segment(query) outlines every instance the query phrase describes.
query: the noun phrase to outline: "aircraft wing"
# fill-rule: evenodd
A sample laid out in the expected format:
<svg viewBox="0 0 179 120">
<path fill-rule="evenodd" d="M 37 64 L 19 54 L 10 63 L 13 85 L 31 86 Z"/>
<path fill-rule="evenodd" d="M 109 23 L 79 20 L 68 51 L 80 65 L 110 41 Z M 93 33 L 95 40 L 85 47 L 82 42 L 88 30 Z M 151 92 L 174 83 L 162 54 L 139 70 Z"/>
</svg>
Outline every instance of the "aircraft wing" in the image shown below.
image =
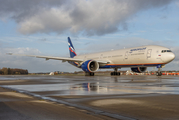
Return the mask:
<svg viewBox="0 0 179 120">
<path fill-rule="evenodd" d="M 34 57 L 39 58 L 43 58 L 47 60 L 51 59 L 58 60 L 62 60 L 63 62 L 67 61 L 76 62 L 83 62 L 83 60 L 81 59 L 70 58 L 60 57 L 46 56 L 30 55 L 20 54 L 6 53 L 9 55 L 23 56 Z"/>
<path fill-rule="evenodd" d="M 6 53 L 9 55 L 23 56 L 34 57 L 39 58 L 43 58 L 47 60 L 51 59 L 56 60 L 62 60 L 62 62 L 70 61 L 71 62 L 80 62 L 81 63 L 86 62 L 82 59 L 70 58 L 60 57 L 46 56 L 31 55 L 20 54 Z M 107 64 L 111 62 L 107 61 L 103 61 L 99 60 L 101 61 L 96 61 L 100 64 Z"/>
</svg>

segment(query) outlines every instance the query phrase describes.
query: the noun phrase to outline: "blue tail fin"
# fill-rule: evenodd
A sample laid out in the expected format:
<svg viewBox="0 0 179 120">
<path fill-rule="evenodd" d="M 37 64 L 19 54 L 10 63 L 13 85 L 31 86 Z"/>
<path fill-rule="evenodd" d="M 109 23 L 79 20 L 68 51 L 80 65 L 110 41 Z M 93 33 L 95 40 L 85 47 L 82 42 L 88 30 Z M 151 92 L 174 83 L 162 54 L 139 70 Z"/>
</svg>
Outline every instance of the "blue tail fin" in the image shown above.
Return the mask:
<svg viewBox="0 0 179 120">
<path fill-rule="evenodd" d="M 75 50 L 72 43 L 70 39 L 70 37 L 68 37 L 68 43 L 69 47 L 70 57 L 73 58 L 75 56 L 77 56 L 77 53 L 76 55 Z"/>
</svg>

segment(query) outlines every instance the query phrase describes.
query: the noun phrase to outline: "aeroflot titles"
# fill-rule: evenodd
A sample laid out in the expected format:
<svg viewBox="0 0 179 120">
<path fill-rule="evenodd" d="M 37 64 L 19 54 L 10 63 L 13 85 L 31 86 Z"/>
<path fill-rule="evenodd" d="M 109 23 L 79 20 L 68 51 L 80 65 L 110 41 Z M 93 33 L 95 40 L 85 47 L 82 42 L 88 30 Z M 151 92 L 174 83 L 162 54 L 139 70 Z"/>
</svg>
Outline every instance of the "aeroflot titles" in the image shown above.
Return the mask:
<svg viewBox="0 0 179 120">
<path fill-rule="evenodd" d="M 147 48 L 145 47 L 143 48 L 132 49 L 129 51 L 133 51 L 144 50 Z"/>
</svg>

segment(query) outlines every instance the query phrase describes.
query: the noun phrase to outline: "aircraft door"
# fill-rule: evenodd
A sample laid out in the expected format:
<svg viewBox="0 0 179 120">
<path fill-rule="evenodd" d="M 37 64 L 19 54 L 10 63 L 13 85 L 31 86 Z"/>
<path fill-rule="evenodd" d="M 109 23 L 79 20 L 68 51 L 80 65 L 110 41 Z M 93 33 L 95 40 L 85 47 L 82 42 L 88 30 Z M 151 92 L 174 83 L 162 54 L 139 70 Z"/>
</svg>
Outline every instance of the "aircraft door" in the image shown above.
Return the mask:
<svg viewBox="0 0 179 120">
<path fill-rule="evenodd" d="M 125 55 L 125 59 L 128 59 L 128 51 L 126 51 Z"/>
<path fill-rule="evenodd" d="M 147 52 L 147 59 L 152 57 L 151 56 L 152 49 L 148 49 Z"/>
<path fill-rule="evenodd" d="M 100 58 L 102 59 L 103 58 L 103 54 L 101 54 Z"/>
</svg>

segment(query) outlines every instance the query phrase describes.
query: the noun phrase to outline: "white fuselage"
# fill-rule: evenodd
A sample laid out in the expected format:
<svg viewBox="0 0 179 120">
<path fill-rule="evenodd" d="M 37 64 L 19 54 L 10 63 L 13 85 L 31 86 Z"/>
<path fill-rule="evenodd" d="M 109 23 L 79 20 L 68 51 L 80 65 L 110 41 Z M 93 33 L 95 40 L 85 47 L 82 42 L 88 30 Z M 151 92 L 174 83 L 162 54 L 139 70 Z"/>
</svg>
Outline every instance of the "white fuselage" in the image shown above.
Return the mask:
<svg viewBox="0 0 179 120">
<path fill-rule="evenodd" d="M 110 68 L 133 67 L 141 67 L 145 66 L 147 67 L 151 67 L 159 65 L 163 65 L 162 66 L 172 61 L 175 57 L 175 56 L 168 48 L 160 46 L 154 46 L 150 45 L 152 46 L 144 46 L 131 48 L 118 50 L 113 50 L 105 52 L 96 53 L 83 55 L 80 55 L 73 57 L 79 59 L 83 59 L 84 61 L 88 60 L 105 61 L 110 61 L 109 64 L 102 64 L 101 63 L 100 68 Z"/>
</svg>

